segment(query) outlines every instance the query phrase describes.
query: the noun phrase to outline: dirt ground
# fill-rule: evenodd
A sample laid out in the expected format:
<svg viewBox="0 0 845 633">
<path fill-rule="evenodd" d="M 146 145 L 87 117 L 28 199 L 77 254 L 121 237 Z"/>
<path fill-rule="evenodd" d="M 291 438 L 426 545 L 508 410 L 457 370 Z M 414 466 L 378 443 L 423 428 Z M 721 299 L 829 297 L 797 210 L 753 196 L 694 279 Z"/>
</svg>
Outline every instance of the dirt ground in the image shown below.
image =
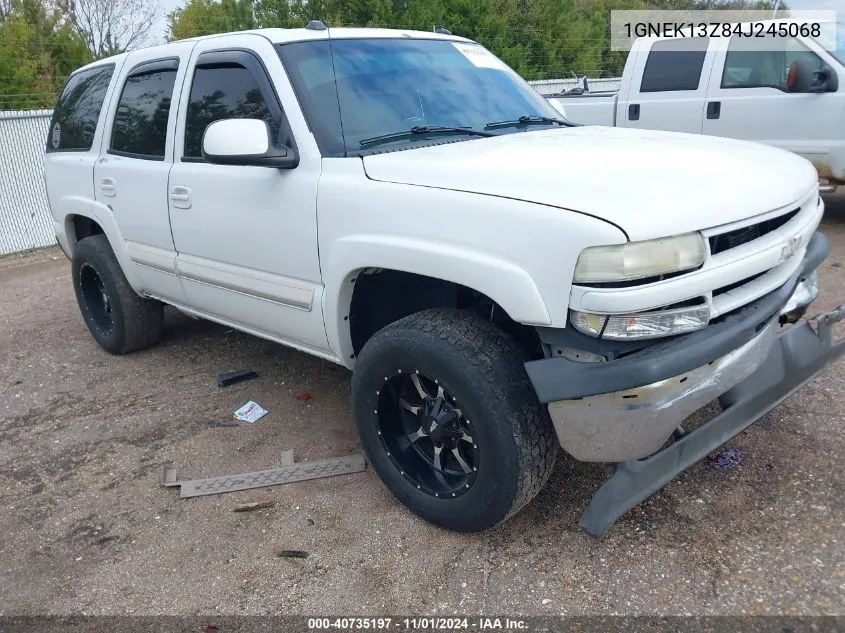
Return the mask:
<svg viewBox="0 0 845 633">
<path fill-rule="evenodd" d="M 103 352 L 87 332 L 73 297 L 68 262 L 59 250 L 0 259 L 0 607 L 0 614 L 546 614 L 845 614 L 845 431 L 845 363 L 841 362 L 727 445 L 740 451 L 742 465 L 724 472 L 703 461 L 618 522 L 605 541 L 597 542 L 578 529 L 579 515 L 610 469 L 561 457 L 550 483 L 531 506 L 501 528 L 483 535 L 460 535 L 428 525 L 399 506 L 372 472 L 189 500 L 158 484 L 162 465 L 169 462 L 192 478 L 278 467 L 283 450 L 294 449 L 298 460 L 314 460 L 360 452 L 348 405 L 350 376 L 344 369 L 275 344 L 168 311 L 164 342 L 150 350 L 118 358 Z M 814 308 L 820 311 L 845 302 L 845 197 L 830 198 L 823 228 L 834 250 L 821 269 L 822 293 Z M 252 398 L 271 411 L 259 424 L 210 429 L 207 422 L 229 419 L 233 410 Z M 260 378 L 223 390 L 215 385 L 218 372 L 240 368 L 258 370 Z M 239 502 L 273 499 L 275 507 L 250 513 L 231 512 Z M 279 550 L 308 550 L 307 559 L 279 558 Z M 296 400 L 300 391 L 310 392 L 312 400 Z"/>
</svg>

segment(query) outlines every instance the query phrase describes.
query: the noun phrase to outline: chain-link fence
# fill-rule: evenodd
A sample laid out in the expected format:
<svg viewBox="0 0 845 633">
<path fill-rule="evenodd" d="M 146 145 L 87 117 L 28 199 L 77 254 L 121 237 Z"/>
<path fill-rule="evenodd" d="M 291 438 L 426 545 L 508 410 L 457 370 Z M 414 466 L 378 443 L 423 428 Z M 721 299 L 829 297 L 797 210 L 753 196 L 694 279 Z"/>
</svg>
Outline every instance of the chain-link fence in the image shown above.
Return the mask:
<svg viewBox="0 0 845 633">
<path fill-rule="evenodd" d="M 0 255 L 47 246 L 56 242 L 47 200 L 43 174 L 43 156 L 52 110 L 33 110 L 29 111 L 0 111 Z"/>
</svg>

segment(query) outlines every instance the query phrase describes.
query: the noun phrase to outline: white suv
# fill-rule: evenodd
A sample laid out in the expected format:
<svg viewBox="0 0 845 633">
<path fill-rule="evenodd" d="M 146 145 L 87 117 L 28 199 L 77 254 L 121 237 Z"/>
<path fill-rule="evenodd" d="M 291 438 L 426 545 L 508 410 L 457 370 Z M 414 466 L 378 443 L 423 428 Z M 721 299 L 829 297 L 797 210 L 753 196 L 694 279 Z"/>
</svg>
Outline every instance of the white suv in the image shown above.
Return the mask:
<svg viewBox="0 0 845 633">
<path fill-rule="evenodd" d="M 816 230 L 824 210 L 812 164 L 785 151 L 743 142 L 649 131 L 574 127 L 486 48 L 450 34 L 331 28 L 314 22 L 304 29 L 245 32 L 182 41 L 100 60 L 73 73 L 58 101 L 46 148 L 47 187 L 58 240 L 71 259 L 76 298 L 92 335 L 105 350 L 119 355 L 154 344 L 161 334 L 163 303 L 353 368 L 352 401 L 361 441 L 374 468 L 402 503 L 430 521 L 458 530 L 483 530 L 504 521 L 531 500 L 549 476 L 560 444 L 578 460 L 617 462 L 616 475 L 597 493 L 582 523 L 591 534 L 602 535 L 618 516 L 776 405 L 845 350 L 830 340 L 829 324 L 842 318 L 842 310 L 821 317 L 815 332 L 807 322 L 788 328 L 815 297 L 815 269 L 827 253 L 827 242 Z M 726 408 L 718 417 L 690 434 L 678 428 L 685 416 L 717 397 Z"/>
</svg>

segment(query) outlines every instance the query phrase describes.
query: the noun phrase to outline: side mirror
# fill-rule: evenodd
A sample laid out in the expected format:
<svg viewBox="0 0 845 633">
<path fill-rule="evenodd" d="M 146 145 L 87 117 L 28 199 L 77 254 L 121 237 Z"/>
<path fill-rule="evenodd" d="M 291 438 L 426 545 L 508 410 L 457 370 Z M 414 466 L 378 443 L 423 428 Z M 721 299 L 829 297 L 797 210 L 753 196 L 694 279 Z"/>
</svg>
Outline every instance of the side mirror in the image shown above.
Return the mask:
<svg viewBox="0 0 845 633">
<path fill-rule="evenodd" d="M 257 166 L 285 169 L 295 168 L 299 162 L 298 154 L 291 148 L 283 146 L 274 148 L 271 138 L 269 127 L 265 121 L 258 119 L 223 119 L 211 123 L 205 130 L 202 141 L 203 158 L 210 163 L 230 165 Z"/>
<path fill-rule="evenodd" d="M 838 91 L 838 77 L 834 70 L 826 66 L 817 70 L 809 58 L 798 58 L 790 67 L 787 77 L 787 91 L 793 93 L 813 93 L 834 92 Z"/>
</svg>

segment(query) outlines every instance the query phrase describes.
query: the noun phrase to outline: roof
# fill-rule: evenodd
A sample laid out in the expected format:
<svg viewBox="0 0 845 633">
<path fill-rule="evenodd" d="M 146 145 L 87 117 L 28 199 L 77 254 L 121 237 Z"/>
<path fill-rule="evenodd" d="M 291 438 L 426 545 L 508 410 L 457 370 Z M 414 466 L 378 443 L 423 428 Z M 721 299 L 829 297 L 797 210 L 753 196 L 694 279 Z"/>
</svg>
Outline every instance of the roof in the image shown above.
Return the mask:
<svg viewBox="0 0 845 633">
<path fill-rule="evenodd" d="M 301 28 L 291 29 L 269 28 L 220 33 L 179 40 L 146 48 L 142 50 L 160 49 L 164 55 L 173 45 L 186 42 L 199 41 L 233 35 L 253 34 L 268 38 L 273 44 L 331 38 L 336 39 L 358 39 L 377 38 L 381 39 L 400 38 L 471 42 L 472 40 L 458 36 L 425 31 L 376 28 L 354 28 L 342 27 L 328 29 L 324 31 Z M 132 51 L 97 60 L 78 69 L 74 73 L 103 65 L 117 63 Z"/>
</svg>

